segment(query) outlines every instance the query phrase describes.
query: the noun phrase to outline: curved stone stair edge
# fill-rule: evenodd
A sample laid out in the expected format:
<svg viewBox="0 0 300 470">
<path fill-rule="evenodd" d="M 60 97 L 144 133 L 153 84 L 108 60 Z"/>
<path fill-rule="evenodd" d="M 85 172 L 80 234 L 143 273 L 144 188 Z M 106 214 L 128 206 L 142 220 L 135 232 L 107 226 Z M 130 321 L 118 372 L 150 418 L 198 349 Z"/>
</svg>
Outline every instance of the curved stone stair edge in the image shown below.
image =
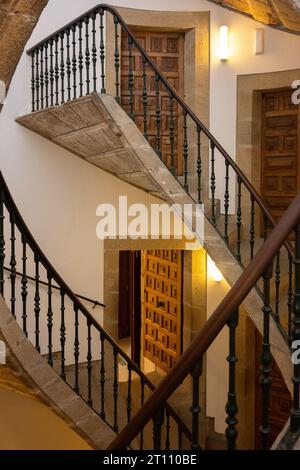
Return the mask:
<svg viewBox="0 0 300 470">
<path fill-rule="evenodd" d="M 16 376 L 21 379 L 32 392 L 33 396 L 37 398 L 56 413 L 61 418 L 94 449 L 100 450 L 105 449 L 111 441 L 115 438 L 115 434 L 109 426 L 85 403 L 83 399 L 74 392 L 60 377 L 34 347 L 23 332 L 7 306 L 2 296 L 0 296 L 0 338 L 2 338 L 6 346 L 6 362 Z"/>
</svg>

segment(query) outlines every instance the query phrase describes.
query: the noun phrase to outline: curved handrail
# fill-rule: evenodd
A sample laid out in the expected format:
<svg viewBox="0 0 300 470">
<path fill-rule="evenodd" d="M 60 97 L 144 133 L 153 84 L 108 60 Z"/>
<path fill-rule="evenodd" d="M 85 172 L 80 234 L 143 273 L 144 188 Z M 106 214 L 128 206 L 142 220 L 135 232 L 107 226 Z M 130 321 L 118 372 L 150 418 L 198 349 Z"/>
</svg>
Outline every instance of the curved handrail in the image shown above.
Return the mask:
<svg viewBox="0 0 300 470">
<path fill-rule="evenodd" d="M 68 296 L 75 306 L 86 318 L 114 349 L 126 362 L 130 366 L 131 370 L 135 372 L 150 389 L 151 391 L 155 390 L 155 386 L 153 384 L 130 357 L 125 353 L 115 341 L 98 323 L 72 290 L 57 272 L 37 243 L 28 227 L 19 211 L 9 190 L 1 171 L 0 172 L 0 201 L 3 200 L 9 212 L 13 215 L 15 223 L 23 237 L 23 238 L 44 267 L 47 272 L 60 288 L 61 292 Z M 169 413 L 176 422 L 182 431 L 189 440 L 191 439 L 191 433 L 187 427 L 172 407 L 166 404 L 166 407 Z"/>
<path fill-rule="evenodd" d="M 125 449 L 140 431 L 155 414 L 159 411 L 161 404 L 167 401 L 170 396 L 193 368 L 201 359 L 206 351 L 240 305 L 260 278 L 268 269 L 270 264 L 287 238 L 300 221 L 300 194 L 299 192 L 281 219 L 268 238 L 235 284 L 197 334 L 192 342 L 169 373 L 165 377 L 149 398 L 136 414 L 118 437 L 112 442 L 108 448 L 110 450 L 116 450 Z"/>
<path fill-rule="evenodd" d="M 137 49 L 172 96 L 176 100 L 187 115 L 193 120 L 196 125 L 206 136 L 209 140 L 212 146 L 217 149 L 247 189 L 264 214 L 271 226 L 275 227 L 276 223 L 270 212 L 266 203 L 251 183 L 225 149 L 196 115 L 179 94 L 159 70 L 157 66 L 142 47 L 135 37 L 133 33 L 117 10 L 117 9 L 107 4 L 98 4 L 66 25 L 39 42 L 28 50 L 27 53 L 29 55 L 40 47 L 46 42 L 61 34 L 86 18 L 101 11 L 108 11 L 117 18 L 119 22 L 131 39 Z M 294 257 L 294 251 L 292 246 L 287 240 L 284 244 L 290 256 Z"/>
</svg>

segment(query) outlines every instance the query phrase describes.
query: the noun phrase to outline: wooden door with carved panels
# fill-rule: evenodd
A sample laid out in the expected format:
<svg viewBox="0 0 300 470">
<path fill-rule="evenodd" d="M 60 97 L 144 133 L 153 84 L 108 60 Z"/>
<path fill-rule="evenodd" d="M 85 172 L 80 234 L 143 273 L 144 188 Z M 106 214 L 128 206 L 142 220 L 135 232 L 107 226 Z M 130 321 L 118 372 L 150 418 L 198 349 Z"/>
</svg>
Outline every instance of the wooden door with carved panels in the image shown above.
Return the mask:
<svg viewBox="0 0 300 470">
<path fill-rule="evenodd" d="M 142 329 L 144 355 L 163 370 L 168 371 L 176 362 L 182 351 L 182 340 L 181 336 L 182 330 L 182 252 L 175 250 L 151 250 L 143 252 L 143 258 L 142 279 L 144 290 L 144 295 L 142 301 Z"/>
<path fill-rule="evenodd" d="M 135 36 L 163 75 L 180 94 L 184 96 L 184 33 L 144 31 L 134 30 Z M 170 115 L 170 103 L 169 94 L 161 82 L 160 89 L 159 104 L 161 116 L 160 130 L 162 159 L 170 169 L 171 164 Z M 156 114 L 157 104 L 156 85 L 154 72 L 146 65 L 147 115 L 148 113 L 147 126 L 148 140 L 153 149 L 157 150 L 157 127 Z M 132 58 L 134 81 L 134 107 L 135 121 L 140 130 L 144 134 L 144 112 L 142 95 L 143 87 L 143 77 L 142 58 L 139 52 L 133 46 L 132 51 Z M 129 115 L 130 111 L 130 95 L 128 78 L 129 74 L 129 59 L 128 36 L 122 31 L 121 44 L 121 100 L 122 106 Z M 182 131 L 183 117 L 178 108 L 177 103 L 173 99 L 174 123 L 174 144 L 175 170 L 178 175 L 182 175 L 183 167 L 183 136 Z"/>
<path fill-rule="evenodd" d="M 292 89 L 282 89 L 263 93 L 262 98 L 262 141 L 261 188 L 261 192 L 266 201 L 275 220 L 280 218 L 292 200 L 300 189 L 299 146 L 299 107 L 292 103 Z"/>
</svg>

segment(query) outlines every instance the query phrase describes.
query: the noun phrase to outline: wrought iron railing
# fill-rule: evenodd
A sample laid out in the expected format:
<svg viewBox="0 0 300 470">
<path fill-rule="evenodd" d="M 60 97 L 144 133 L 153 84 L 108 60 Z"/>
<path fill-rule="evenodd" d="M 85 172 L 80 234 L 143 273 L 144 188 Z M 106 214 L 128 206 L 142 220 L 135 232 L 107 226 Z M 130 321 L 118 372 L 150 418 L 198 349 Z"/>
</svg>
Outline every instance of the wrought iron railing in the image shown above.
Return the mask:
<svg viewBox="0 0 300 470">
<path fill-rule="evenodd" d="M 46 356 L 50 366 L 54 367 L 64 381 L 117 433 L 129 422 L 136 407 L 142 406 L 147 397 L 154 390 L 154 386 L 147 377 L 100 325 L 63 280 L 51 264 L 36 242 L 19 212 L 0 171 L 0 293 L 5 299 L 12 313 L 37 351 Z M 164 412 L 167 417 L 163 431 L 166 449 L 179 448 L 192 440 L 192 436 L 187 427 L 171 406 L 163 404 Z M 149 438 L 152 434 L 151 430 L 144 435 L 144 429 L 133 446 L 143 449 L 152 448 Z M 5 275 L 5 259 L 9 265 L 10 275 L 8 280 Z M 46 286 L 40 282 L 41 276 L 47 280 Z M 17 275 L 18 265 L 21 274 L 20 279 Z M 157 438 L 154 431 L 153 438 Z"/>
<path fill-rule="evenodd" d="M 270 411 L 269 407 L 272 396 L 271 378 L 272 368 L 272 357 L 270 343 L 270 284 L 272 276 L 272 266 L 277 256 L 278 251 L 294 229 L 295 231 L 296 246 L 295 265 L 295 284 L 293 308 L 293 319 L 292 340 L 299 342 L 300 338 L 300 193 L 299 193 L 257 254 L 209 319 L 199 331 L 191 344 L 156 389 L 144 405 L 136 414 L 122 432 L 109 447 L 109 450 L 117 450 L 126 449 L 130 444 L 132 440 L 144 427 L 150 419 L 156 416 L 162 416 L 161 404 L 166 402 L 183 380 L 190 374 L 196 383 L 196 401 L 191 408 L 194 414 L 193 429 L 193 438 L 198 437 L 199 424 L 198 415 L 199 409 L 197 401 L 199 382 L 201 375 L 201 363 L 204 355 L 219 334 L 227 325 L 229 329 L 229 353 L 227 359 L 229 366 L 228 400 L 226 406 L 227 422 L 226 435 L 229 450 L 236 450 L 239 397 L 236 391 L 236 363 L 238 359 L 236 347 L 236 330 L 238 323 L 240 306 L 259 279 L 263 278 L 263 341 L 261 357 L 261 391 L 262 395 L 261 416 L 261 448 L 266 451 L 273 444 L 270 440 Z M 289 437 L 289 443 L 295 442 L 296 437 L 300 438 L 300 365 L 295 360 L 294 367 L 294 374 L 291 380 L 293 386 L 292 407 L 290 414 Z M 160 426 L 165 422 L 161 418 L 157 426 L 157 435 L 160 436 Z M 197 440 L 192 442 L 192 448 L 197 445 Z M 246 421 L 243 426 L 249 426 Z M 159 441 L 156 448 L 160 448 Z M 298 342 L 296 348 L 300 347 Z"/>
<path fill-rule="evenodd" d="M 115 97 L 136 123 L 157 154 L 196 203 L 205 203 L 206 215 L 243 268 L 247 266 L 276 223 L 265 202 L 238 166 L 159 70 L 154 62 L 143 49 L 116 9 L 108 5 L 103 4 L 95 7 L 49 36 L 29 50 L 32 68 L 32 112 L 76 99 L 94 92 L 106 93 L 107 88 L 113 86 Z M 272 314 L 286 340 L 291 341 L 293 248 L 288 240 L 277 254 L 275 266 L 276 276 L 272 279 L 271 302 Z M 114 52 L 109 57 L 105 37 L 105 28 L 108 21 L 112 21 Z M 127 45 L 128 62 L 125 77 L 121 68 L 121 38 Z M 208 176 L 204 171 L 204 162 L 209 162 L 210 170 Z M 222 177 L 217 170 L 220 166 L 224 169 Z M 139 63 L 139 74 L 134 67 L 134 63 Z M 108 68 L 108 59 L 113 63 L 113 68 Z"/>
</svg>

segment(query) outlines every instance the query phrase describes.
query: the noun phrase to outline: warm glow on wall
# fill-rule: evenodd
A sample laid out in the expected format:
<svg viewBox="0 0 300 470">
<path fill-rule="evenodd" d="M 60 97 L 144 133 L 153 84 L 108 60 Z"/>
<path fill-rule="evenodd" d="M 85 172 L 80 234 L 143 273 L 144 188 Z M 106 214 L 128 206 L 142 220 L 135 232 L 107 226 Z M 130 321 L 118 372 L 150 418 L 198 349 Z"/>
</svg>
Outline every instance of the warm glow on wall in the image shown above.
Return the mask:
<svg viewBox="0 0 300 470">
<path fill-rule="evenodd" d="M 220 27 L 219 38 L 219 56 L 221 61 L 225 62 L 228 60 L 229 56 L 229 31 L 228 26 L 224 25 Z"/>
<path fill-rule="evenodd" d="M 218 269 L 216 265 L 208 255 L 207 261 L 208 273 L 210 277 L 214 279 L 214 281 L 219 282 L 220 282 L 223 280 L 223 276 L 219 269 Z"/>
</svg>

